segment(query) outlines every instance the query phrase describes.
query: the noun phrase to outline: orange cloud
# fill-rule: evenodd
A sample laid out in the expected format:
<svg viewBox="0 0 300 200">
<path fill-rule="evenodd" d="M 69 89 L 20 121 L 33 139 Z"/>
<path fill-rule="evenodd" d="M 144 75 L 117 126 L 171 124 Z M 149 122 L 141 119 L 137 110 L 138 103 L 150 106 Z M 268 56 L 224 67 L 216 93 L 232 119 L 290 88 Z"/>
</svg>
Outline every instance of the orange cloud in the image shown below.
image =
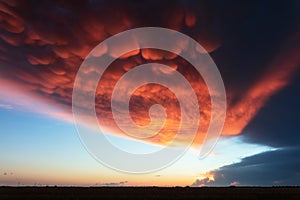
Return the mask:
<svg viewBox="0 0 300 200">
<path fill-rule="evenodd" d="M 0 79 L 2 87 L 1 91 L 3 100 L 10 101 L 15 101 L 21 98 L 16 94 L 21 93 L 32 98 L 24 98 L 24 104 L 35 112 L 42 112 L 51 116 L 71 121 L 72 90 L 76 74 L 81 63 L 91 50 L 100 42 L 111 35 L 134 27 L 138 20 L 134 18 L 134 14 L 120 9 L 111 19 L 105 16 L 111 16 L 110 11 L 96 12 L 82 12 L 70 19 L 64 16 L 68 12 L 72 13 L 72 6 L 67 3 L 61 5 L 65 13 L 60 10 L 46 11 L 44 15 L 46 22 L 41 23 L 29 18 L 22 12 L 22 7 L 28 8 L 29 5 L 24 6 L 22 2 L 14 4 L 0 2 L 0 19 L 4 22 L 1 33 L 0 58 L 5 64 L 0 67 L 1 74 Z M 103 75 L 98 86 L 96 96 L 96 109 L 99 122 L 113 134 L 122 135 L 121 130 L 116 126 L 111 111 L 111 95 L 117 81 L 128 71 L 138 65 L 155 61 L 167 65 L 181 73 L 189 82 L 194 89 L 200 106 L 200 124 L 195 143 L 201 145 L 211 119 L 211 104 L 207 88 L 201 77 L 192 66 L 176 54 L 164 51 L 151 49 L 140 49 L 133 36 L 132 44 L 136 46 L 137 50 L 129 52 L 113 62 Z M 299 47 L 295 45 L 300 38 L 292 37 L 284 44 L 280 52 L 268 66 L 266 71 L 257 79 L 255 83 L 242 93 L 237 91 L 227 91 L 228 99 L 227 115 L 223 132 L 224 135 L 233 135 L 240 134 L 247 125 L 265 104 L 270 97 L 289 83 L 294 72 L 299 71 Z M 146 125 L 150 123 L 149 108 L 154 104 L 160 104 L 164 106 L 168 116 L 164 128 L 155 136 L 146 141 L 161 144 L 170 142 L 178 130 L 181 114 L 177 99 L 167 88 L 156 85 L 141 86 L 134 93 L 130 101 L 130 113 L 133 120 L 139 125 Z M 177 5 L 165 13 L 162 22 L 165 27 L 180 30 L 184 27 L 195 31 L 190 34 L 209 52 L 214 52 L 221 44 L 219 36 L 211 32 L 210 19 L 198 30 L 196 25 L 203 12 L 198 16 L 191 10 L 185 10 Z M 126 49 L 128 44 L 119 44 L 119 49 L 112 49 L 107 46 L 100 50 L 90 53 L 95 57 L 107 54 L 114 57 L 120 49 Z M 59 110 L 49 112 L 40 111 L 29 102 L 34 100 L 53 106 Z M 180 138 L 181 143 L 186 142 L 191 135 L 188 128 Z M 185 41 L 177 41 L 178 53 L 182 51 L 187 45 Z M 86 72 L 87 76 L 93 76 L 97 68 Z M 85 84 L 87 91 L 91 83 L 88 79 Z M 173 73 L 169 71 L 156 71 L 156 73 Z M 238 101 L 232 100 L 239 96 Z M 197 49 L 202 54 L 202 50 Z"/>
<path fill-rule="evenodd" d="M 163 51 L 154 49 L 143 49 L 141 54 L 144 59 L 149 60 L 161 60 L 168 59 L 166 60 L 173 59 L 178 56 L 176 54 Z"/>
</svg>

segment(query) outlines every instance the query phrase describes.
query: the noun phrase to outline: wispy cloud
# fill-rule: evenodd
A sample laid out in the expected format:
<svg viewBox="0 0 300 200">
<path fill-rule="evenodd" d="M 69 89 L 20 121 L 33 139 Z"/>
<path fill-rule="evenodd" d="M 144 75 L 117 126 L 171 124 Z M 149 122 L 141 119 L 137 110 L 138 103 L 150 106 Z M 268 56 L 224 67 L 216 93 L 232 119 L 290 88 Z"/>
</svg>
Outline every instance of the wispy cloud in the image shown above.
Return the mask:
<svg viewBox="0 0 300 200">
<path fill-rule="evenodd" d="M 9 104 L 4 104 L 0 103 L 0 108 L 7 109 L 8 110 L 13 109 L 13 106 Z"/>
</svg>

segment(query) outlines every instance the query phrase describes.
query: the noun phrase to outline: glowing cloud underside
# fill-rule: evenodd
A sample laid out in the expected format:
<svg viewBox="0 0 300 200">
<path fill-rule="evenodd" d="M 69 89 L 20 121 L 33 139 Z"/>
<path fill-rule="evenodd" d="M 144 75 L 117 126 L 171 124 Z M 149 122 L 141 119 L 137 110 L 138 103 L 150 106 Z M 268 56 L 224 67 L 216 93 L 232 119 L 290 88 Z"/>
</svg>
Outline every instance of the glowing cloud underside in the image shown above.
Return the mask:
<svg viewBox="0 0 300 200">
<path fill-rule="evenodd" d="M 73 84 L 78 69 L 83 60 L 97 43 L 116 33 L 135 27 L 137 23 L 130 14 L 122 11 L 112 20 L 105 20 L 105 11 L 100 14 L 89 14 L 83 13 L 75 20 L 63 17 L 59 10 L 55 10 L 51 13 L 46 13 L 45 17 L 49 18 L 49 23 L 41 23 L 25 16 L 20 10 L 22 3 L 7 2 L 0 3 L 1 34 L 0 52 L 0 86 L 1 90 L 0 101 L 21 106 L 29 110 L 72 122 L 71 108 Z M 200 125 L 195 144 L 201 144 L 210 120 L 210 99 L 206 86 L 201 77 L 189 63 L 176 55 L 168 52 L 150 49 L 137 49 L 136 51 L 130 52 L 115 61 L 105 73 L 100 81 L 96 95 L 96 109 L 100 123 L 106 126 L 108 132 L 118 135 L 122 134 L 114 122 L 110 108 L 110 99 L 114 86 L 121 76 L 134 67 L 138 65 L 155 61 L 169 66 L 183 74 L 194 89 L 198 98 L 200 107 Z M 228 99 L 227 117 L 222 135 L 235 135 L 241 133 L 250 121 L 265 104 L 270 97 L 289 83 L 294 72 L 299 70 L 299 47 L 293 44 L 299 39 L 292 35 L 283 45 L 282 49 L 268 65 L 265 70 L 253 85 L 242 93 L 237 91 L 227 91 Z M 174 95 L 168 89 L 158 85 L 153 84 L 140 87 L 133 95 L 130 102 L 130 113 L 134 121 L 139 125 L 147 125 L 149 121 L 148 110 L 150 106 L 157 103 L 163 105 L 166 109 L 168 116 L 164 129 L 155 137 L 146 141 L 158 144 L 165 144 L 173 138 L 177 131 L 180 118 L 180 109 Z M 197 23 L 197 18 L 191 10 L 174 9 L 173 20 L 166 22 L 165 27 L 179 30 L 183 27 L 192 27 Z M 206 33 L 201 32 L 194 37 L 208 52 L 212 52 L 221 46 L 218 38 Z M 107 48 L 99 52 L 94 52 L 95 56 L 107 53 L 113 56 L 114 50 Z M 36 101 L 46 106 L 39 108 L 32 103 Z M 58 31 L 48 31 L 50 27 Z M 168 71 L 162 72 L 157 70 L 157 73 L 168 73 Z M 232 102 L 235 97 L 239 97 L 237 101 Z M 62 25 L 66 29 L 59 29 Z M 186 137 L 190 136 L 187 130 Z M 94 15 L 98 15 L 97 21 Z M 183 144 L 186 139 L 182 138 Z"/>
</svg>

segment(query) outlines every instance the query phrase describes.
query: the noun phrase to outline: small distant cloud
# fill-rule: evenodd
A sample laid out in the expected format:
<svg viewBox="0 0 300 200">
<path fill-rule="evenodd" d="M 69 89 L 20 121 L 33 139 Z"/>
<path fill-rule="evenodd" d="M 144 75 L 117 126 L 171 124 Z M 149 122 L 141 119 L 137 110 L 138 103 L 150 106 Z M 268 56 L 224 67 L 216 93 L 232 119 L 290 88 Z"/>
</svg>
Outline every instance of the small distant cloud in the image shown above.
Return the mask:
<svg viewBox="0 0 300 200">
<path fill-rule="evenodd" d="M 0 108 L 6 109 L 9 110 L 14 108 L 10 105 L 8 104 L 1 104 L 0 102 Z"/>
<path fill-rule="evenodd" d="M 209 185 L 213 182 L 215 181 L 214 174 L 210 173 L 208 173 L 203 175 L 202 174 L 202 178 L 197 179 L 193 182 L 195 183 L 192 183 L 191 187 L 202 187 L 208 185 Z"/>
<path fill-rule="evenodd" d="M 215 181 L 215 177 L 214 173 L 210 172 L 207 173 L 203 174 L 202 174 L 192 183 L 191 187 L 201 187 L 205 186 L 210 185 Z"/>
<path fill-rule="evenodd" d="M 5 172 L 4 171 L 3 176 L 13 175 L 13 172 L 8 173 L 10 172 Z"/>
<path fill-rule="evenodd" d="M 101 183 L 96 185 L 101 186 L 107 186 L 111 187 L 118 186 L 122 186 L 128 183 L 128 181 L 122 181 L 120 182 L 115 182 Z"/>
<path fill-rule="evenodd" d="M 238 181 L 234 181 L 230 183 L 230 186 L 235 186 L 239 185 L 239 182 Z"/>
<path fill-rule="evenodd" d="M 202 187 L 206 185 L 206 184 L 210 182 L 210 179 L 209 178 L 205 178 L 203 179 L 196 179 L 195 182 L 190 186 L 193 187 Z"/>
<path fill-rule="evenodd" d="M 281 180 L 275 180 L 271 182 L 273 183 L 271 184 L 276 185 L 283 184 L 283 181 Z"/>
</svg>

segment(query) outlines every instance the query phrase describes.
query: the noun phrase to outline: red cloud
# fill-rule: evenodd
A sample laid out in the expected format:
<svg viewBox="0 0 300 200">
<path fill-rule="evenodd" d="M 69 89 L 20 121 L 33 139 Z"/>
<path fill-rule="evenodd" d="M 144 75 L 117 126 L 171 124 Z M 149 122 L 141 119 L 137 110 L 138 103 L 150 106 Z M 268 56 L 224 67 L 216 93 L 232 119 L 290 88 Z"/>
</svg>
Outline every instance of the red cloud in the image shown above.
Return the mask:
<svg viewBox="0 0 300 200">
<path fill-rule="evenodd" d="M 5 64 L 0 67 L 1 77 L 3 98 L 14 101 L 13 97 L 20 93 L 31 97 L 23 101 L 30 101 L 34 100 L 57 107 L 59 111 L 47 113 L 31 106 L 35 112 L 40 112 L 70 121 L 73 83 L 78 69 L 83 60 L 96 45 L 109 36 L 133 27 L 139 23 L 132 13 L 121 10 L 114 16 L 104 9 L 101 13 L 82 11 L 75 14 L 72 5 L 67 3 L 53 6 L 53 10 L 44 9 L 42 17 L 46 20 L 42 22 L 27 15 L 30 6 L 21 2 L 14 4 L 2 2 L 0 6 L 1 33 L 0 58 Z M 110 109 L 111 94 L 116 83 L 127 71 L 138 65 L 154 61 L 171 66 L 185 76 L 195 90 L 200 108 L 200 126 L 195 143 L 201 143 L 210 122 L 210 100 L 207 89 L 200 75 L 184 60 L 175 54 L 161 50 L 145 49 L 139 50 L 138 42 L 136 44 L 137 50 L 128 53 L 116 60 L 104 74 L 100 81 L 96 95 L 96 110 L 101 123 L 114 134 L 121 134 L 113 119 Z M 266 70 L 251 87 L 241 93 L 236 91 L 228 91 L 228 104 L 227 115 L 223 135 L 233 135 L 241 133 L 247 125 L 271 96 L 289 83 L 294 72 L 299 69 L 299 46 L 290 44 L 298 42 L 300 38 L 292 37 L 283 46 L 281 50 L 269 64 Z M 165 107 L 168 117 L 164 128 L 159 134 L 148 141 L 162 144 L 170 141 L 176 133 L 180 119 L 178 103 L 175 97 L 168 89 L 155 85 L 140 87 L 132 96 L 130 113 L 134 121 L 141 126 L 149 123 L 148 109 L 155 103 L 160 103 Z M 183 27 L 195 27 L 198 18 L 193 11 L 187 12 L 182 8 L 176 6 L 165 13 L 166 17 L 162 20 L 168 28 L 179 30 Z M 209 33 L 209 24 L 204 24 L 204 28 L 192 36 L 200 42 L 208 52 L 212 52 L 220 46 L 219 38 L 215 35 Z M 91 54 L 96 57 L 108 53 L 113 57 L 117 50 L 107 47 Z M 178 52 L 185 48 L 185 41 L 178 41 Z M 180 140 L 184 143 L 190 136 L 188 130 Z M 239 101 L 233 103 L 233 99 L 238 95 Z M 126 44 L 120 44 L 120 48 L 126 48 Z M 95 71 L 85 72 L 92 76 Z M 166 71 L 160 71 L 157 73 L 171 73 Z M 38 11 L 32 9 L 33 13 Z"/>
</svg>

